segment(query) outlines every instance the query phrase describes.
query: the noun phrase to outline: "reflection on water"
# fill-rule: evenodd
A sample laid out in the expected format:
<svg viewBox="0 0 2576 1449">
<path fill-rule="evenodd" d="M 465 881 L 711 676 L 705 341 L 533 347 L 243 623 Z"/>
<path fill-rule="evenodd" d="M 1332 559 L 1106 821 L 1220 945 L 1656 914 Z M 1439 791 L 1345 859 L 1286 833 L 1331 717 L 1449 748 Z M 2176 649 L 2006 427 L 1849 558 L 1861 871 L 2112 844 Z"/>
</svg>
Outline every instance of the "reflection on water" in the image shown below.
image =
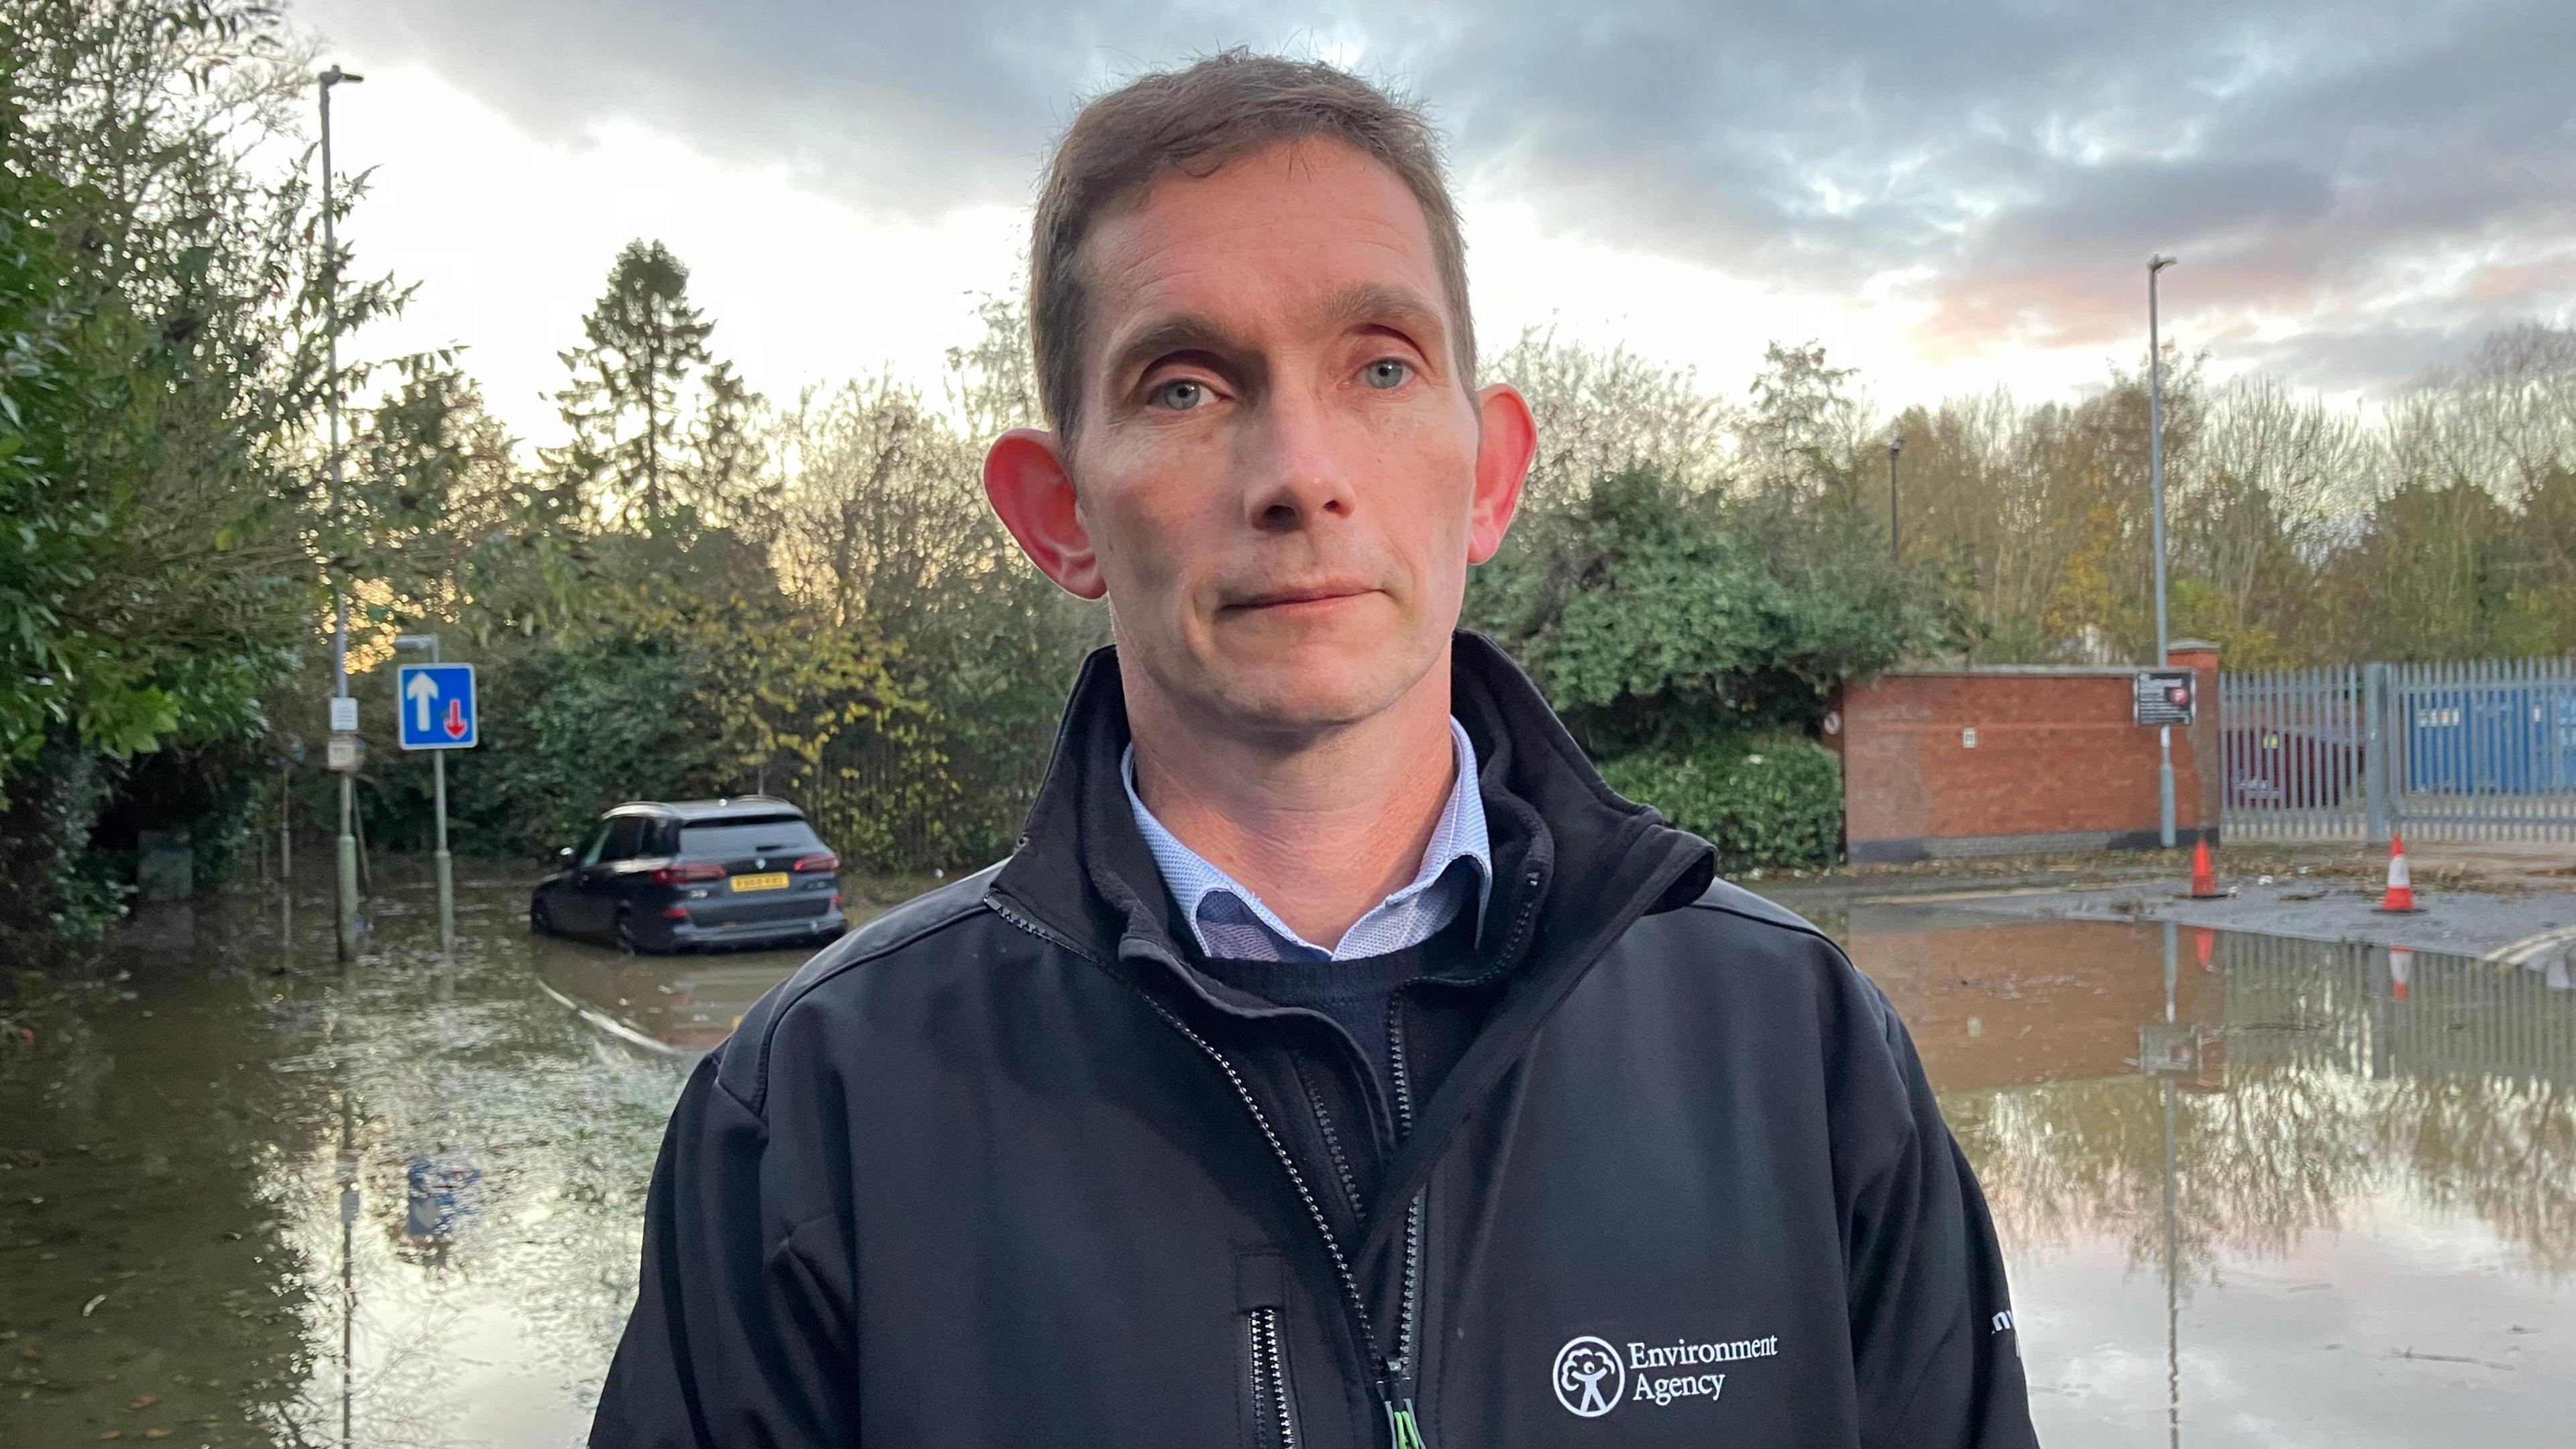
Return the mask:
<svg viewBox="0 0 2576 1449">
<path fill-rule="evenodd" d="M 2035 1413 L 2049 1440 L 2089 1445 L 2423 1444 L 2474 1431 L 2473 1443 L 2564 1444 L 2576 1398 L 2576 999 L 2563 958 L 2514 967 L 2456 958 L 2153 925 L 1993 924 L 1952 913 L 1863 908 L 1842 927 L 1847 945 L 1908 1016 L 1951 1121 L 1985 1185 L 2010 1257 Z"/>
<path fill-rule="evenodd" d="M 560 1004 L 582 1015 L 596 1029 L 645 1048 L 694 1055 L 718 1046 L 761 995 L 804 960 L 811 950 L 654 958 L 613 953 L 585 943 L 539 937 L 531 942 L 534 972 L 539 985 Z"/>
<path fill-rule="evenodd" d="M 176 1443 L 241 1445 L 577 1443 L 632 1291 L 642 1195 L 667 1113 L 689 1066 L 801 953 L 646 960 L 525 935 L 516 883 L 463 886 L 456 958 L 441 960 L 426 887 L 394 893 L 359 964 L 335 968 L 325 893 L 159 912 L 21 1011 L 37 1038 L 0 1053 L 0 1444 L 52 1444 L 167 1431 Z M 2043 1435 L 2070 1445 L 2560 1443 L 2576 1388 L 2576 1001 L 2561 961 L 2529 969 L 2148 926 L 1983 920 L 1954 912 L 1863 908 L 1830 923 L 1904 1013 L 1992 1199 L 2014 1270 L 2018 1316 Z"/>
<path fill-rule="evenodd" d="M 464 887 L 454 963 L 442 962 L 426 889 L 381 904 L 364 958 L 346 972 L 334 967 L 328 899 L 311 881 L 290 912 L 254 899 L 160 911 L 120 937 L 92 974 L 24 1013 L 37 1039 L 0 1054 L 0 1444 L 53 1444 L 164 1430 L 189 1445 L 576 1443 L 631 1297 L 645 1181 L 687 1059 L 638 1048 L 598 1025 L 612 1020 L 691 1048 L 718 1041 L 735 1013 L 803 958 L 788 954 L 697 958 L 661 967 L 525 935 L 523 887 L 504 881 Z M 547 980 L 594 1003 L 588 1020 L 548 995 Z M 743 981 L 738 997 L 696 982 Z"/>
</svg>

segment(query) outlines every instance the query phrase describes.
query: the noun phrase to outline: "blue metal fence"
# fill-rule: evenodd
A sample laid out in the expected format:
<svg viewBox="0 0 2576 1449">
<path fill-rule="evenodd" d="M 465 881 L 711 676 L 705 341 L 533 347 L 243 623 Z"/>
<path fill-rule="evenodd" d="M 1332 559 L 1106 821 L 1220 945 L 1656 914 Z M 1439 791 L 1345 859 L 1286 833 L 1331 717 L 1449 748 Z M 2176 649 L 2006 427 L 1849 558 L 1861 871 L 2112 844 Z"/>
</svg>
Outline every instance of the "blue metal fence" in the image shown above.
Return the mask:
<svg viewBox="0 0 2576 1449">
<path fill-rule="evenodd" d="M 2576 839 L 2576 660 L 2531 659 L 2364 665 L 2301 671 L 2225 673 L 2221 681 L 2223 831 L 2236 838 L 2385 839 L 2393 828 L 2424 837 L 2471 839 Z"/>
</svg>

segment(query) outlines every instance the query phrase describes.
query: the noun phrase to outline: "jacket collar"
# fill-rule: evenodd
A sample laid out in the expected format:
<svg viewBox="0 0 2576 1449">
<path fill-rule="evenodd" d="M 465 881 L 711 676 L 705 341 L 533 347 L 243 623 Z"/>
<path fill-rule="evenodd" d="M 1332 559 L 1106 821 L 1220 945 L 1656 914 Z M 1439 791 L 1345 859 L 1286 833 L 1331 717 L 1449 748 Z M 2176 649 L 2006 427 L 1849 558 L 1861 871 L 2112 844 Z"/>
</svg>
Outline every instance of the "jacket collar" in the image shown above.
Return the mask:
<svg viewBox="0 0 2576 1449">
<path fill-rule="evenodd" d="M 1714 854 L 1705 842 L 1664 825 L 1657 813 L 1611 792 L 1525 674 L 1491 640 L 1462 630 L 1453 640 L 1452 711 L 1475 745 L 1491 843 L 1493 878 L 1482 932 L 1481 975 L 1515 974 L 1563 951 L 1606 946 L 1601 928 L 1694 900 L 1713 878 Z M 1187 932 L 1129 807 L 1120 765 L 1130 737 L 1115 646 L 1098 649 L 1085 660 L 1065 711 L 1052 758 L 1014 854 L 994 880 L 991 895 L 1095 960 L 1181 960 Z M 1260 1006 L 1219 996 L 1217 1004 L 1258 1016 Z"/>
</svg>

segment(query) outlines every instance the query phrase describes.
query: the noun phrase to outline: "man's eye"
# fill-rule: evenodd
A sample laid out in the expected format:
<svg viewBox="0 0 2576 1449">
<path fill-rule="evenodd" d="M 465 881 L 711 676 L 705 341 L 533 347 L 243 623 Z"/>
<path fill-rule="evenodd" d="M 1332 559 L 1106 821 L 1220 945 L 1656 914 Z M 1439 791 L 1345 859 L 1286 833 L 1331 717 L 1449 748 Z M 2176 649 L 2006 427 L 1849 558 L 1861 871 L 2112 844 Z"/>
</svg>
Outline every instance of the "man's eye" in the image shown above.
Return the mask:
<svg viewBox="0 0 2576 1449">
<path fill-rule="evenodd" d="M 1148 396 L 1149 405 L 1176 411 L 1192 410 L 1203 404 L 1208 398 L 1208 389 L 1200 382 L 1184 379 L 1176 379 L 1157 386 Z"/>
<path fill-rule="evenodd" d="M 1370 387 L 1383 390 L 1400 386 L 1411 374 L 1410 365 L 1400 360 L 1389 358 L 1372 361 L 1364 368 L 1363 377 Z"/>
</svg>

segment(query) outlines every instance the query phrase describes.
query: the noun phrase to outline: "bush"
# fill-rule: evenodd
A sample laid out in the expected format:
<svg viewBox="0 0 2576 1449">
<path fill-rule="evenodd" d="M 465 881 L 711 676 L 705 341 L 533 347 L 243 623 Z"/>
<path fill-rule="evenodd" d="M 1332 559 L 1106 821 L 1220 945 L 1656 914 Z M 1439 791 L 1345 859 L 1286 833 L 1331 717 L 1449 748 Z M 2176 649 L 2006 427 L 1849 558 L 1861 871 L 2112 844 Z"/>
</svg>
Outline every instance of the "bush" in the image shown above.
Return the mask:
<svg viewBox="0 0 2576 1449">
<path fill-rule="evenodd" d="M 87 843 L 102 808 L 112 796 L 124 765 L 59 737 L 35 753 L 0 814 L 0 972 L 14 964 L 33 964 L 43 948 L 55 941 L 94 939 L 122 914 L 127 888 L 88 853 Z"/>
<path fill-rule="evenodd" d="M 542 858 L 579 838 L 599 812 L 628 799 L 685 799 L 740 792 L 750 785 L 722 762 L 709 712 L 698 704 L 707 682 L 700 661 L 665 637 L 629 634 L 501 653 L 480 683 L 490 710 L 483 747 L 450 763 L 451 828 L 459 851 L 497 857 Z M 408 762 L 401 838 L 424 846 L 431 826 L 426 761 Z"/>
<path fill-rule="evenodd" d="M 1946 581 L 1929 563 L 1891 567 L 1882 526 L 1871 516 L 1829 505 L 1789 506 L 1686 486 L 1647 470 L 1606 477 L 1567 511 L 1525 520 L 1525 534 L 1470 578 L 1465 617 L 1527 668 L 1579 742 L 1605 760 L 1646 752 L 1698 754 L 1701 740 L 1813 729 L 1834 689 L 1932 648 L 1942 632 Z"/>
<path fill-rule="evenodd" d="M 1661 810 L 1674 824 L 1708 838 L 1718 849 L 1722 873 L 1755 868 L 1822 868 L 1839 862 L 1841 852 L 1842 790 L 1839 762 L 1831 752 L 1799 734 L 1722 737 L 1687 755 L 1639 751 L 1604 763 L 1603 774 L 1616 791 Z"/>
</svg>

